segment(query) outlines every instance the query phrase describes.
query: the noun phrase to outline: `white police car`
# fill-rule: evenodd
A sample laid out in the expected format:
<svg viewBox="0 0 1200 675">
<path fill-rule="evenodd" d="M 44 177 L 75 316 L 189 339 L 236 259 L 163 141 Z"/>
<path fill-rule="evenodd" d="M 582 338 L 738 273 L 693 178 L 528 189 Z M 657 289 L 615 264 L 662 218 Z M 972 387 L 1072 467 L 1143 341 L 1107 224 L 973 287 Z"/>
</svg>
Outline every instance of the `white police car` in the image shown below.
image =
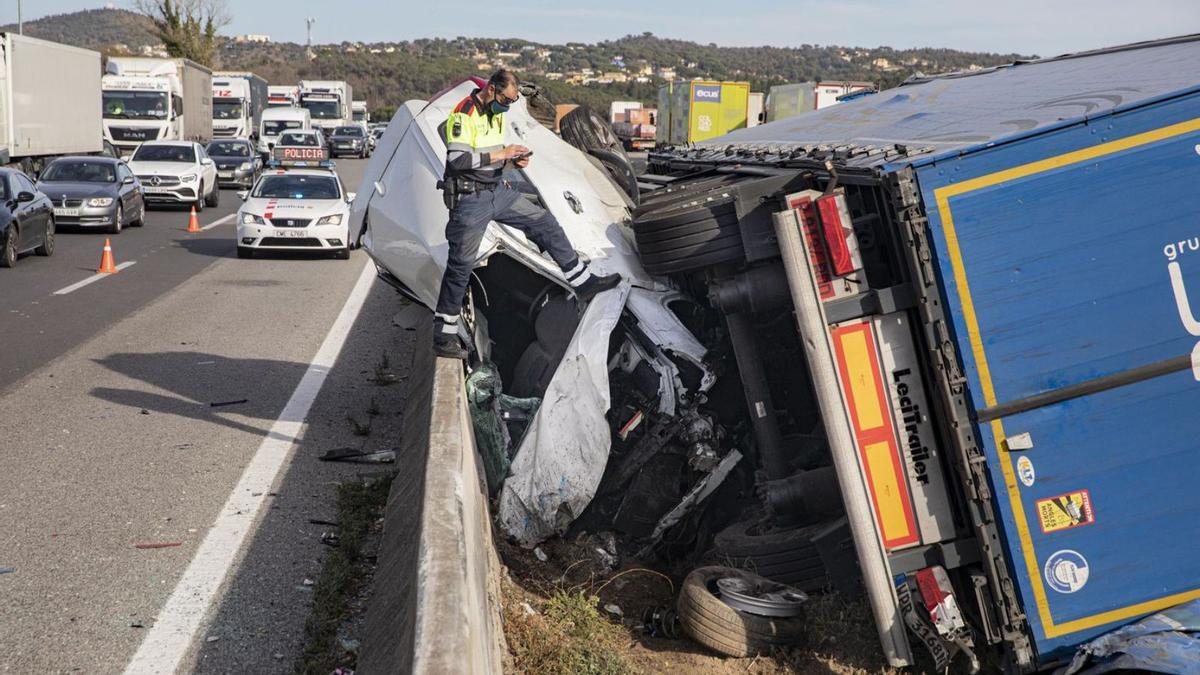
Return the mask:
<svg viewBox="0 0 1200 675">
<path fill-rule="evenodd" d="M 238 193 L 245 200 L 237 215 L 237 249 L 239 258 L 251 258 L 257 250 L 332 252 L 338 259 L 348 259 L 350 250 L 349 231 L 349 205 L 355 194 L 346 192 L 331 163 L 317 156 L 295 159 L 282 158 L 287 154 L 295 155 L 294 149 L 276 147 L 277 160 L 263 173 L 250 191 Z"/>
</svg>

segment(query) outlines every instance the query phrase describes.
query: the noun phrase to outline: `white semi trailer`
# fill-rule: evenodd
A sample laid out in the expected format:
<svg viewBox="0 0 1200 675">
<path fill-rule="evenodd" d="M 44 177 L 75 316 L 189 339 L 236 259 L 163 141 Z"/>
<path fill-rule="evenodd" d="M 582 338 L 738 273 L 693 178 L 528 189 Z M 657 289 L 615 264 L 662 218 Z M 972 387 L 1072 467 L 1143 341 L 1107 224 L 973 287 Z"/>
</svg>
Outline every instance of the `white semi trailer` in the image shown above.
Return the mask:
<svg viewBox="0 0 1200 675">
<path fill-rule="evenodd" d="M 0 164 L 19 163 L 27 173 L 36 173 L 45 161 L 58 155 L 99 153 L 103 148 L 103 133 L 100 114 L 101 82 L 101 55 L 97 52 L 10 33 L 0 33 Z"/>
</svg>

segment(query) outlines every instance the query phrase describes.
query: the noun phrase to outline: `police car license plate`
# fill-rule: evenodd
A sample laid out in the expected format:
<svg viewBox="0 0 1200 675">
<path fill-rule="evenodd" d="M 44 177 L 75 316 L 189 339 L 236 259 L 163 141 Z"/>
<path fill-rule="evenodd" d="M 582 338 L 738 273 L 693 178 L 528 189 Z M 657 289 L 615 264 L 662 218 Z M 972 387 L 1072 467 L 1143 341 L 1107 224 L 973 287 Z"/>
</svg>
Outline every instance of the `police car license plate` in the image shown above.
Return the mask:
<svg viewBox="0 0 1200 675">
<path fill-rule="evenodd" d="M 275 230 L 275 236 L 283 238 L 303 238 L 307 236 L 307 233 L 303 230 Z"/>
<path fill-rule="evenodd" d="M 76 217 L 80 215 L 80 208 L 70 208 L 54 207 L 54 216 L 71 217 Z"/>
</svg>

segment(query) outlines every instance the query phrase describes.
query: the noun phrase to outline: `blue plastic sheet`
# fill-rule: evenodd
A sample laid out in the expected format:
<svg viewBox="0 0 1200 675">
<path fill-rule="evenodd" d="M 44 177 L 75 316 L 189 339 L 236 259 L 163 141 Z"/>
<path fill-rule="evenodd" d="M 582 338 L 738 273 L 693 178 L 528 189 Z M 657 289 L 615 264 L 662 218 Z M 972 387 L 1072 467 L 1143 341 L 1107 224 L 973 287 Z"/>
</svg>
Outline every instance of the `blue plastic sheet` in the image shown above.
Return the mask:
<svg viewBox="0 0 1200 675">
<path fill-rule="evenodd" d="M 1068 667 L 1057 670 L 1055 675 L 1096 675 L 1122 670 L 1177 674 L 1188 673 L 1200 673 L 1200 612 L 1200 600 L 1194 600 L 1150 616 L 1106 634 L 1082 646 Z"/>
</svg>

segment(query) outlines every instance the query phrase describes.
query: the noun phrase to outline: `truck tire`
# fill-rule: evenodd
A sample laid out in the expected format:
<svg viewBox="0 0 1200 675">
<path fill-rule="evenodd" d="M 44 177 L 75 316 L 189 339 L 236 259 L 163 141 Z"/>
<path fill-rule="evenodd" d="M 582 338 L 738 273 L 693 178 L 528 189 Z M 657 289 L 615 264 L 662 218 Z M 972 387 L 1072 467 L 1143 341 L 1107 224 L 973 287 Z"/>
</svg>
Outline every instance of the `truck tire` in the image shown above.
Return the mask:
<svg viewBox="0 0 1200 675">
<path fill-rule="evenodd" d="M 794 585 L 805 591 L 820 590 L 828 585 L 828 572 L 817 548 L 811 539 L 822 529 L 822 524 L 786 529 L 778 531 L 764 531 L 757 522 L 748 520 L 735 523 L 717 533 L 714 538 L 713 547 L 717 558 L 775 581 Z"/>
<path fill-rule="evenodd" d="M 604 117 L 587 106 L 580 106 L 564 116 L 560 122 L 560 131 L 562 138 L 572 145 L 584 152 L 599 149 L 608 149 L 625 156 L 621 143 Z"/>
<path fill-rule="evenodd" d="M 635 219 L 633 227 L 640 260 L 648 273 L 658 275 L 685 273 L 725 262 L 738 261 L 745 257 L 733 196 L 723 191 L 705 198 L 685 201 L 645 213 Z"/>
<path fill-rule="evenodd" d="M 598 159 L 606 168 L 610 176 L 617 185 L 630 199 L 636 207 L 639 203 L 640 197 L 636 174 L 632 165 L 625 155 L 609 149 L 601 149 L 597 148 L 589 151 L 591 155 Z"/>
<path fill-rule="evenodd" d="M 747 657 L 770 652 L 774 648 L 797 645 L 805 638 L 805 624 L 803 617 L 774 618 L 737 611 L 723 602 L 716 593 L 716 583 L 718 579 L 735 576 L 754 583 L 761 581 L 757 575 L 726 567 L 712 566 L 698 568 L 689 574 L 683 583 L 677 605 L 678 618 L 685 632 L 695 641 L 719 653 L 736 657 Z"/>
</svg>

